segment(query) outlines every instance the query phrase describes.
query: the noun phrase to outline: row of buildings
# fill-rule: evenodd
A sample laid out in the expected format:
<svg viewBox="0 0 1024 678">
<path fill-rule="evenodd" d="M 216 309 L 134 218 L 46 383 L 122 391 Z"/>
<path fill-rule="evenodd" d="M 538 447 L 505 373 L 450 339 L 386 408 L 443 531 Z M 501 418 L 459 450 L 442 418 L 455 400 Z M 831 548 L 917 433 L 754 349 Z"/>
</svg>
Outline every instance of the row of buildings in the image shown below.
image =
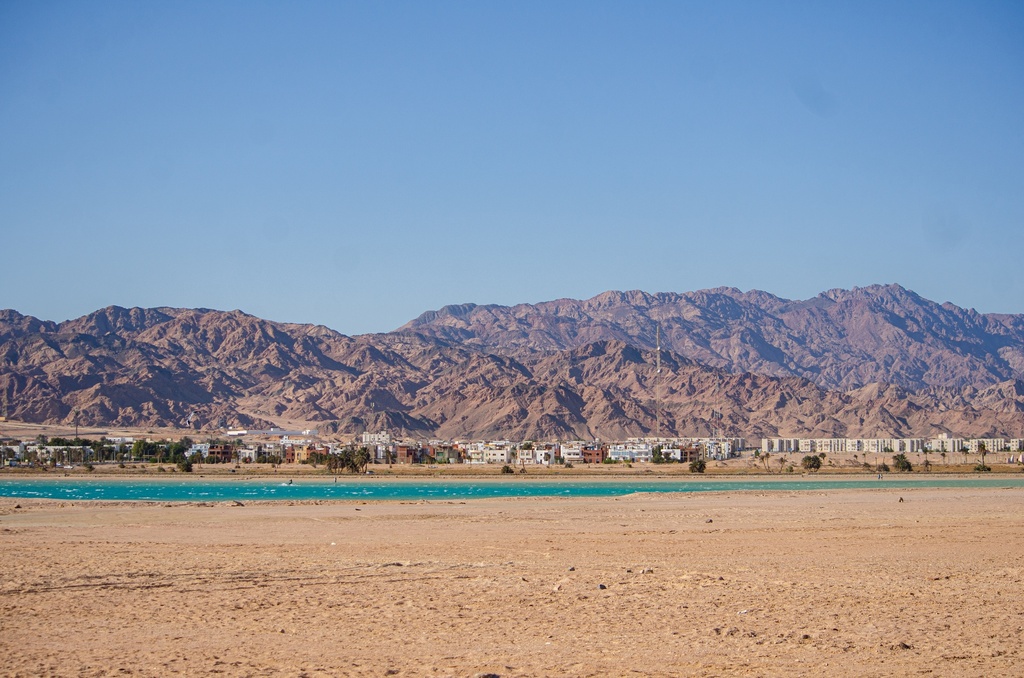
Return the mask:
<svg viewBox="0 0 1024 678">
<path fill-rule="evenodd" d="M 525 466 L 559 464 L 583 464 L 613 462 L 653 462 L 659 453 L 664 461 L 686 462 L 696 459 L 726 459 L 738 455 L 743 446 L 742 439 L 731 438 L 630 439 L 623 443 L 610 444 L 583 441 L 557 442 L 517 442 L 506 440 L 474 442 L 432 441 L 424 442 L 394 441 L 387 432 L 363 434 L 355 444 L 368 449 L 374 463 L 421 464 L 505 464 Z M 239 447 L 202 443 L 194 444 L 189 452 L 206 462 L 253 462 L 272 458 L 280 463 L 308 463 L 339 452 L 345 445 L 304 440 L 283 440 L 253 446 Z"/>
<path fill-rule="evenodd" d="M 811 454 L 869 454 L 956 453 L 979 454 L 983 448 L 987 453 L 1024 451 L 1024 439 L 988 438 L 965 438 L 951 437 L 946 433 L 933 438 L 766 438 L 761 440 L 761 453 L 778 454 L 794 453 Z"/>
<path fill-rule="evenodd" d="M 633 438 L 619 443 L 603 443 L 595 441 L 544 442 L 499 440 L 479 442 L 440 441 L 396 441 L 386 432 L 363 434 L 353 445 L 369 450 L 371 462 L 391 464 L 488 464 L 515 465 L 588 464 L 609 462 L 644 463 L 663 461 L 723 460 L 740 456 L 746 447 L 743 439 L 718 437 L 702 438 Z M 908 454 L 967 455 L 1009 453 L 1009 460 L 1016 461 L 1014 454 L 1024 452 L 1024 439 L 988 438 L 958 438 L 944 434 L 933 438 L 766 438 L 760 440 L 760 454 L 783 455 L 825 454 L 854 456 Z M 313 437 L 291 437 L 295 434 L 316 434 L 310 431 L 286 432 L 273 429 L 260 434 L 289 433 L 261 443 L 221 442 L 194 443 L 184 454 L 192 460 L 207 463 L 318 463 L 352 445 L 322 442 Z M 11 442 L 1 447 L 3 462 L 17 463 L 21 461 L 58 462 L 172 460 L 165 454 L 169 443 L 155 444 L 146 440 L 147 452 L 141 456 L 133 438 L 111 438 L 105 440 L 105 449 L 42 445 L 33 441 Z"/>
<path fill-rule="evenodd" d="M 391 443 L 385 434 L 363 434 L 362 443 L 374 450 L 374 458 L 379 461 L 387 458 L 391 449 L 391 458 L 398 463 L 420 463 L 434 461 L 445 463 L 542 465 L 567 463 L 652 462 L 659 453 L 664 461 L 690 461 L 698 458 L 711 459 L 723 459 L 738 455 L 743 446 L 743 440 L 722 438 L 630 439 L 623 443 L 610 444 L 584 441 L 554 442 L 516 442 L 505 440 L 463 443 L 459 442 L 433 442 L 423 445 L 412 443 Z"/>
</svg>

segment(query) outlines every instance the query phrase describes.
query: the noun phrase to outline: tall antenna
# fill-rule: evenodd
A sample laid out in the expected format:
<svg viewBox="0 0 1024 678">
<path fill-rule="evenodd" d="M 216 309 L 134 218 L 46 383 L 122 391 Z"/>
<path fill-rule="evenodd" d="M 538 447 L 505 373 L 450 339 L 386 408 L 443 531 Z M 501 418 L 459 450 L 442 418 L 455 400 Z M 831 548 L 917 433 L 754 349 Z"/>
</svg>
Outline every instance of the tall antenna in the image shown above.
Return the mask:
<svg viewBox="0 0 1024 678">
<path fill-rule="evenodd" d="M 661 356 L 660 333 L 660 324 L 656 324 L 656 362 L 657 368 L 655 386 L 656 416 L 656 436 L 660 441 L 661 435 L 661 396 L 660 392 L 661 378 Z"/>
</svg>

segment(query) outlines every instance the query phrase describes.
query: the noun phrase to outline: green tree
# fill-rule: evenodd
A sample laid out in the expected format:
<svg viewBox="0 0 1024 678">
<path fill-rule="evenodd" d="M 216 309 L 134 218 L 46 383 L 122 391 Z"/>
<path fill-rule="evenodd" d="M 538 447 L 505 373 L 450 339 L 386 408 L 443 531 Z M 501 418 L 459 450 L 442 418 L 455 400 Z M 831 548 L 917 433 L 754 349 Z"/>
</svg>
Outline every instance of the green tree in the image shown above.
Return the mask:
<svg viewBox="0 0 1024 678">
<path fill-rule="evenodd" d="M 911 463 L 904 453 L 893 455 L 892 459 L 894 463 L 894 466 L 898 472 L 912 472 L 912 465 Z"/>
<path fill-rule="evenodd" d="M 189 448 L 180 441 L 172 442 L 168 447 L 169 458 L 172 463 L 177 463 L 180 459 L 184 458 Z"/>
<path fill-rule="evenodd" d="M 360 473 L 364 471 L 371 459 L 370 453 L 367 447 L 363 446 L 358 450 L 353 452 L 349 459 L 348 467 L 354 473 Z"/>
<path fill-rule="evenodd" d="M 985 459 L 987 452 L 986 444 L 982 442 L 978 444 L 978 449 L 980 456 L 980 463 L 973 468 L 977 472 L 990 472 L 992 468 L 985 464 Z"/>
<path fill-rule="evenodd" d="M 135 458 L 145 460 L 146 458 L 156 456 L 160 448 L 155 442 L 139 440 L 136 440 L 133 444 L 131 451 L 132 458 L 135 459 Z"/>
<path fill-rule="evenodd" d="M 661 445 L 656 445 L 652 451 L 652 462 L 658 464 L 665 463 L 666 459 L 663 454 L 663 449 Z"/>
<path fill-rule="evenodd" d="M 333 473 L 337 473 L 341 470 L 346 470 L 355 473 L 359 473 L 364 470 L 371 459 L 371 455 L 367 447 L 361 447 L 358 450 L 350 446 L 344 448 L 333 454 L 329 455 L 327 462 L 327 471 Z"/>
<path fill-rule="evenodd" d="M 703 474 L 706 469 L 706 461 L 702 458 L 698 458 L 691 461 L 689 465 L 689 469 L 691 473 L 698 473 Z"/>
<path fill-rule="evenodd" d="M 328 473 L 332 473 L 336 475 L 344 465 L 341 453 L 331 453 L 327 455 L 326 464 L 326 469 Z"/>
<path fill-rule="evenodd" d="M 811 471 L 817 471 L 821 468 L 822 462 L 820 456 L 810 455 L 802 457 L 801 466 L 805 469 Z"/>
</svg>

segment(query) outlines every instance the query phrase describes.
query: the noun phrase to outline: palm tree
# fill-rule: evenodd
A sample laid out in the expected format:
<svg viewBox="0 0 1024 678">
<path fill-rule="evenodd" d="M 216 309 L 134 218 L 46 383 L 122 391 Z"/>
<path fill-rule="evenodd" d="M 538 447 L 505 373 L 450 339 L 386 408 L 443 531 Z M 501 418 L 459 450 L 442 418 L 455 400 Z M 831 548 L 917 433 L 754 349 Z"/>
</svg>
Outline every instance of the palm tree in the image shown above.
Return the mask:
<svg viewBox="0 0 1024 678">
<path fill-rule="evenodd" d="M 892 460 L 897 471 L 902 472 L 912 472 L 912 465 L 904 453 L 900 453 L 892 456 Z"/>
<path fill-rule="evenodd" d="M 368 448 L 364 446 L 359 449 L 352 457 L 352 467 L 353 472 L 360 473 L 364 471 L 371 458 Z"/>
</svg>

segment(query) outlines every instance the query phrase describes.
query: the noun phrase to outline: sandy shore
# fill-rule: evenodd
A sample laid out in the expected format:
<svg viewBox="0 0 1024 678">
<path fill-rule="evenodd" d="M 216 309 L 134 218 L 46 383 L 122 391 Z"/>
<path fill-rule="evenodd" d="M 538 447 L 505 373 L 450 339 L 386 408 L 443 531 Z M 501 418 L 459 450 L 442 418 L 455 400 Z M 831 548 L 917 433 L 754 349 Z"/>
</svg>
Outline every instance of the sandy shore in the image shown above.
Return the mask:
<svg viewBox="0 0 1024 678">
<path fill-rule="evenodd" d="M 1024 638 L 1024 604 L 1019 593 L 1024 572 L 1024 506 L 1020 490 L 905 490 L 647 495 L 601 499 L 482 500 L 462 502 L 223 506 L 61 505 L 52 502 L 0 499 L 0 675 L 224 675 L 508 676 L 705 675 L 1020 676 Z"/>
</svg>

